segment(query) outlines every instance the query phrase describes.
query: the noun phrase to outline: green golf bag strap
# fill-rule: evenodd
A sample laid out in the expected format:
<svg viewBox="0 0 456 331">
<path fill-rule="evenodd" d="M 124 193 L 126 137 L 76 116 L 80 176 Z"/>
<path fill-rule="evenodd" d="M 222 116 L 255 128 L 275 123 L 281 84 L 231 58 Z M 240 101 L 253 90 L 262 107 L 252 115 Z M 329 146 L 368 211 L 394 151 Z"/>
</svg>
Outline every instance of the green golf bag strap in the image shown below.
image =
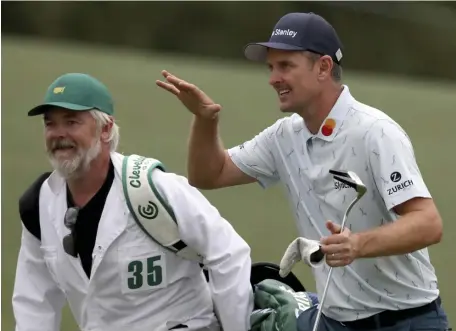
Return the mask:
<svg viewBox="0 0 456 331">
<path fill-rule="evenodd" d="M 158 160 L 137 155 L 124 156 L 122 167 L 122 185 L 127 205 L 134 219 L 140 228 L 154 241 L 166 249 L 185 259 L 196 261 L 202 264 L 202 257 L 189 247 L 181 240 L 178 229 L 178 224 L 172 209 L 159 193 L 153 182 L 152 175 L 154 171 L 166 171 L 164 165 Z"/>
</svg>

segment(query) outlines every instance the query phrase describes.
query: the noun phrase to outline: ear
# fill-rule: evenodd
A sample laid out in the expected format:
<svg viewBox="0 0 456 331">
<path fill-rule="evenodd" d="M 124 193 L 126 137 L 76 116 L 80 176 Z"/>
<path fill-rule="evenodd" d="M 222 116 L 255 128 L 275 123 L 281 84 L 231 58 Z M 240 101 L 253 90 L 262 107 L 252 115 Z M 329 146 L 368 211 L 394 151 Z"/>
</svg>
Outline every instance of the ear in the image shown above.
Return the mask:
<svg viewBox="0 0 456 331">
<path fill-rule="evenodd" d="M 110 118 L 110 121 L 105 125 L 102 128 L 101 135 L 101 139 L 102 141 L 106 141 L 108 139 L 112 129 L 114 120 L 111 116 Z"/>
<path fill-rule="evenodd" d="M 318 77 L 320 81 L 323 81 L 327 79 L 331 76 L 331 72 L 334 64 L 332 58 L 326 55 L 320 58 L 320 63 Z"/>
</svg>

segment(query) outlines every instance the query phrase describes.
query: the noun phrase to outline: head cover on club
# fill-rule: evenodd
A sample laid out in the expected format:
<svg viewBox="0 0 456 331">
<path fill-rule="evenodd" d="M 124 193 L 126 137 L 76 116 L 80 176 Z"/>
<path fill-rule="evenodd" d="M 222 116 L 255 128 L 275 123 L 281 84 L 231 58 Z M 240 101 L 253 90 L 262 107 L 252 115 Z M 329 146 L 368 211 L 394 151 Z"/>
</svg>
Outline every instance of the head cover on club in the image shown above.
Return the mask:
<svg viewBox="0 0 456 331">
<path fill-rule="evenodd" d="M 357 174 L 351 171 L 331 170 L 328 171 L 333 175 L 333 178 L 353 188 L 358 194 L 358 199 L 359 199 L 365 194 L 367 190 L 366 187 L 361 180 Z"/>
</svg>

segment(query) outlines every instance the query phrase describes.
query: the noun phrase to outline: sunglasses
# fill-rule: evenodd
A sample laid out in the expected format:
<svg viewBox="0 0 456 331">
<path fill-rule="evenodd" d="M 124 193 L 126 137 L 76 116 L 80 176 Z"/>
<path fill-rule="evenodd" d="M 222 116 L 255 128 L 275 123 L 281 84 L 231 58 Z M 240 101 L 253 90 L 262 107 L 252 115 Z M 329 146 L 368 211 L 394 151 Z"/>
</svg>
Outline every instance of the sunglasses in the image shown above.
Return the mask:
<svg viewBox="0 0 456 331">
<path fill-rule="evenodd" d="M 76 207 L 71 207 L 67 209 L 64 218 L 64 224 L 71 232 L 63 238 L 63 247 L 65 252 L 70 255 L 74 257 L 78 257 L 75 244 L 76 240 L 76 236 L 75 227 L 80 208 Z"/>
</svg>

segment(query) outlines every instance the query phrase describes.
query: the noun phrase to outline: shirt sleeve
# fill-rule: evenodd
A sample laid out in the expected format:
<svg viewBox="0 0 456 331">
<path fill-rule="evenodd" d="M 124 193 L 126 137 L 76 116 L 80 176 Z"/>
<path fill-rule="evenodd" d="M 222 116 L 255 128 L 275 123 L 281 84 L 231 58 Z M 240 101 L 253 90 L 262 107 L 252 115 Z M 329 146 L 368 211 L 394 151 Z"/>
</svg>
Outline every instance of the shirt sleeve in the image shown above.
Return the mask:
<svg viewBox="0 0 456 331">
<path fill-rule="evenodd" d="M 47 268 L 40 246 L 40 242 L 23 226 L 22 230 L 21 245 L 18 258 L 12 302 L 13 309 L 16 325 L 15 331 L 39 331 L 43 330 L 56 331 L 60 330 L 61 314 L 65 301 L 65 296 L 53 280 Z"/>
<path fill-rule="evenodd" d="M 163 194 L 168 203 L 172 208 L 179 226 L 179 232 L 182 239 L 186 244 L 204 257 L 204 263 L 208 270 L 210 280 L 209 282 L 216 311 L 224 331 L 246 331 L 250 329 L 250 314 L 253 310 L 253 293 L 250 283 L 251 262 L 250 247 L 234 229 L 228 221 L 223 218 L 215 207 L 195 188 L 189 185 L 186 178 L 175 174 L 155 171 L 153 178 L 159 192 Z"/>
<path fill-rule="evenodd" d="M 367 150 L 370 165 L 375 183 L 381 195 L 388 210 L 409 200 L 416 197 L 431 198 L 430 193 L 423 179 L 418 166 L 411 141 L 405 131 L 397 124 L 391 121 L 385 120 L 381 120 L 376 122 L 369 132 Z"/>
<path fill-rule="evenodd" d="M 277 169 L 276 161 L 273 153 L 274 143 L 274 139 L 277 132 L 283 124 L 281 119 L 255 136 L 251 139 L 237 146 L 228 149 L 228 153 L 235 165 L 245 173 L 250 176 L 257 179 L 260 185 L 264 188 L 271 186 L 279 181 L 279 175 Z"/>
</svg>

